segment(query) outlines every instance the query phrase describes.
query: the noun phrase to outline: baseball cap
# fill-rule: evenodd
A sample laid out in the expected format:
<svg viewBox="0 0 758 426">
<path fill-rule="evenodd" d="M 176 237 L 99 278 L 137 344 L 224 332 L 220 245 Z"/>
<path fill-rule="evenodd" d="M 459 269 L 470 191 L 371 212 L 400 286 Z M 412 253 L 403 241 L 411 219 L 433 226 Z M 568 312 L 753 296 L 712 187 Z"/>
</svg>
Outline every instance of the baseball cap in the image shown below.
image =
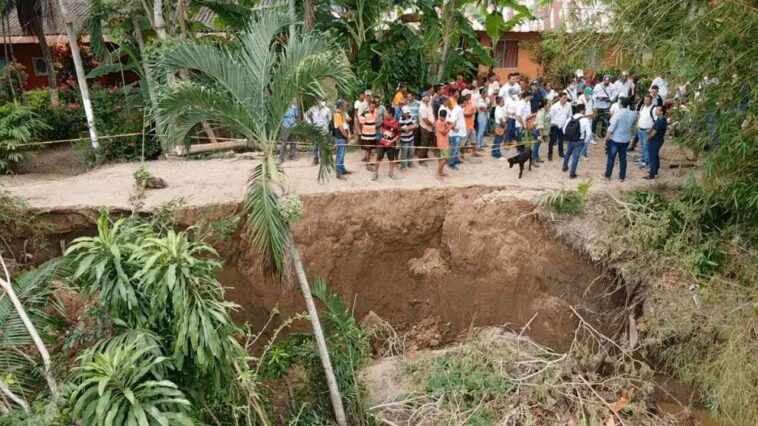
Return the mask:
<svg viewBox="0 0 758 426">
<path fill-rule="evenodd" d="M 429 92 L 427 91 L 423 91 L 420 95 L 420 96 L 422 99 L 429 96 Z"/>
<path fill-rule="evenodd" d="M 608 79 L 610 79 L 611 78 L 609 74 L 605 74 L 603 77 L 603 80 Z"/>
<path fill-rule="evenodd" d="M 472 93 L 471 90 L 467 89 L 465 89 L 461 91 L 461 95 L 464 96 L 470 95 Z"/>
<path fill-rule="evenodd" d="M 409 115 L 411 112 L 410 108 L 407 106 L 403 106 L 401 109 L 402 113 L 404 114 L 408 113 Z"/>
<path fill-rule="evenodd" d="M 343 99 L 339 99 L 335 102 L 335 106 L 338 108 L 342 108 L 340 107 L 344 106 L 345 102 Z"/>
<path fill-rule="evenodd" d="M 539 86 L 540 84 L 538 80 L 535 80 L 531 82 L 531 86 Z"/>
<path fill-rule="evenodd" d="M 585 94 L 591 94 L 593 93 L 593 89 L 588 87 L 586 87 L 583 92 Z"/>
<path fill-rule="evenodd" d="M 370 96 L 372 95 L 372 91 L 370 90 L 366 90 L 364 93 L 365 95 Z"/>
</svg>

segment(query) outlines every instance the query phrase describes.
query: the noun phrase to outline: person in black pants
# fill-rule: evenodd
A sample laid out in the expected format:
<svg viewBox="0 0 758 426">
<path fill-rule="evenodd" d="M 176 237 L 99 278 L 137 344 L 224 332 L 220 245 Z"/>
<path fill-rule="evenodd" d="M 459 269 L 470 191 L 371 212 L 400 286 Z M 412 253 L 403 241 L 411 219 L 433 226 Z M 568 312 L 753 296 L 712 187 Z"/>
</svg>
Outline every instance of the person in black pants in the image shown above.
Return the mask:
<svg viewBox="0 0 758 426">
<path fill-rule="evenodd" d="M 559 157 L 564 158 L 564 139 L 563 128 L 568 120 L 570 120 L 572 114 L 571 106 L 568 102 L 568 95 L 564 92 L 560 92 L 559 97 L 559 101 L 552 105 L 549 110 L 549 114 L 551 121 L 551 129 L 550 138 L 548 146 L 548 161 L 552 161 L 553 146 L 557 144 Z"/>
</svg>

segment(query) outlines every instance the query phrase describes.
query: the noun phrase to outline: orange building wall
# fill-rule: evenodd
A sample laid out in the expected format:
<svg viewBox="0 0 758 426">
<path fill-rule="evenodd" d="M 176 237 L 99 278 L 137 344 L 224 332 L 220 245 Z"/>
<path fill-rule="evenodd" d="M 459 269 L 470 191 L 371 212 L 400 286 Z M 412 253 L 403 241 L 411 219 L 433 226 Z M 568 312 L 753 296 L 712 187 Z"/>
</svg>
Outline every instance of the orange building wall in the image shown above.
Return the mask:
<svg viewBox="0 0 758 426">
<path fill-rule="evenodd" d="M 502 36 L 501 40 L 514 40 L 519 41 L 518 64 L 518 68 L 505 68 L 493 67 L 492 71 L 496 73 L 500 78 L 501 82 L 506 81 L 508 73 L 517 72 L 528 77 L 528 79 L 535 79 L 542 70 L 540 66 L 532 58 L 531 53 L 524 45 L 524 41 L 540 40 L 540 34 L 535 32 L 518 33 L 514 32 L 508 32 Z M 478 33 L 482 45 L 494 48 L 492 41 L 487 33 L 482 31 Z M 479 74 L 485 74 L 489 72 L 490 67 L 483 65 L 479 65 Z"/>
</svg>

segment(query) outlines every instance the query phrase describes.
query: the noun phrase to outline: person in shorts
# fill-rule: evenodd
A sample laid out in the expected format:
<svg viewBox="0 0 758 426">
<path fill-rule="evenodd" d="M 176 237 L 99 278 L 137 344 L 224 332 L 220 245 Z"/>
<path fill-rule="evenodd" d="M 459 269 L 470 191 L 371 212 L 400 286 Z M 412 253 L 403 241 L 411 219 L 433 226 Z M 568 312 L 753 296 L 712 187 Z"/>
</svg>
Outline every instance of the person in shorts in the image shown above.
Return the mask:
<svg viewBox="0 0 758 426">
<path fill-rule="evenodd" d="M 386 154 L 389 164 L 389 178 L 396 179 L 394 173 L 395 165 L 395 161 L 397 157 L 397 143 L 400 137 L 400 124 L 395 118 L 394 106 L 388 109 L 388 113 L 382 124 L 382 138 L 377 145 L 377 157 L 372 180 L 377 180 L 379 176 L 379 170 L 381 162 Z"/>
<path fill-rule="evenodd" d="M 448 135 L 453 124 L 447 121 L 447 116 L 448 112 L 447 109 L 440 109 L 434 128 L 435 130 L 435 137 L 439 155 L 439 159 L 437 171 L 437 179 L 442 180 L 447 176 L 443 171 L 445 163 L 447 163 L 450 156 L 449 139 Z"/>
</svg>

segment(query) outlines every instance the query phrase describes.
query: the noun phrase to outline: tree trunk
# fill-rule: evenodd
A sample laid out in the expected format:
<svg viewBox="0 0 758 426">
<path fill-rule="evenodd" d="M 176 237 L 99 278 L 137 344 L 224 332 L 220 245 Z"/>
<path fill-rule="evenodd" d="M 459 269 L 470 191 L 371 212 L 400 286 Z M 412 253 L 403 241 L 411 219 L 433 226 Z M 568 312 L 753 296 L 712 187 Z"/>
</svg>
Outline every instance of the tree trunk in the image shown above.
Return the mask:
<svg viewBox="0 0 758 426">
<path fill-rule="evenodd" d="M 153 20 L 156 33 L 161 41 L 165 41 L 167 38 L 167 34 L 165 28 L 165 22 L 163 16 L 163 4 L 162 0 L 154 0 L 153 7 L 153 12 L 154 18 Z"/>
<path fill-rule="evenodd" d="M 437 73 L 437 81 L 441 82 L 444 75 L 447 55 L 450 45 L 450 41 L 455 13 L 454 0 L 449 0 L 443 9 L 443 16 L 442 16 L 444 28 L 443 39 L 443 46 L 440 58 L 440 61 Z"/>
<path fill-rule="evenodd" d="M 306 31 L 313 31 L 315 28 L 315 0 L 305 0 L 304 5 L 304 24 Z"/>
<path fill-rule="evenodd" d="M 31 24 L 34 33 L 38 40 L 42 53 L 43 59 L 46 64 L 49 89 L 51 104 L 53 106 L 58 106 L 59 102 L 59 98 L 55 68 L 50 49 L 46 41 L 43 26 L 41 22 L 36 22 L 36 21 Z"/>
<path fill-rule="evenodd" d="M 293 242 L 291 246 L 291 251 L 293 260 L 301 290 L 303 295 L 311 322 L 318 351 L 324 369 L 328 387 L 336 421 L 339 426 L 346 426 L 347 424 L 341 397 L 337 384 L 326 344 L 325 339 L 316 308 L 302 263 L 299 251 Z"/>
<path fill-rule="evenodd" d="M 67 8 L 65 4 L 65 0 L 59 0 L 59 5 L 61 10 L 61 14 L 64 20 L 71 50 L 71 54 L 73 59 L 82 101 L 89 130 L 92 148 L 99 149 L 99 144 L 95 126 L 94 115 L 89 94 L 89 92 L 80 52 L 73 24 L 73 15 L 69 15 Z"/>
<path fill-rule="evenodd" d="M 11 284 L 11 278 L 4 261 L 0 256 L 0 262 L 6 279 L 0 278 L 0 288 L 2 288 L 10 299 L 16 311 L 32 339 L 42 358 L 44 367 L 43 374 L 51 393 L 51 400 L 55 401 L 59 392 L 57 383 L 51 372 L 51 365 L 50 356 L 34 325 L 29 318 L 22 304 L 18 298 Z"/>
<path fill-rule="evenodd" d="M 5 17 L 0 16 L 0 18 L 2 29 L 2 36 L 4 51 L 4 57 L 7 63 L 6 66 L 6 72 L 13 102 L 18 103 L 13 80 L 13 76 L 8 65 L 10 65 L 12 60 L 9 54 L 8 46 L 9 46 L 8 32 L 8 28 L 6 25 L 6 21 Z"/>
<path fill-rule="evenodd" d="M 4 395 L 9 399 L 21 407 L 25 413 L 29 413 L 29 406 L 27 402 L 18 396 L 13 393 L 5 384 L 1 379 L 0 381 L 0 392 Z M 0 409 L 0 412 L 4 412 L 6 410 Z M 8 412 L 3 413 L 8 415 Z M 0 405 L 0 406 L 4 407 L 4 405 Z"/>
</svg>

